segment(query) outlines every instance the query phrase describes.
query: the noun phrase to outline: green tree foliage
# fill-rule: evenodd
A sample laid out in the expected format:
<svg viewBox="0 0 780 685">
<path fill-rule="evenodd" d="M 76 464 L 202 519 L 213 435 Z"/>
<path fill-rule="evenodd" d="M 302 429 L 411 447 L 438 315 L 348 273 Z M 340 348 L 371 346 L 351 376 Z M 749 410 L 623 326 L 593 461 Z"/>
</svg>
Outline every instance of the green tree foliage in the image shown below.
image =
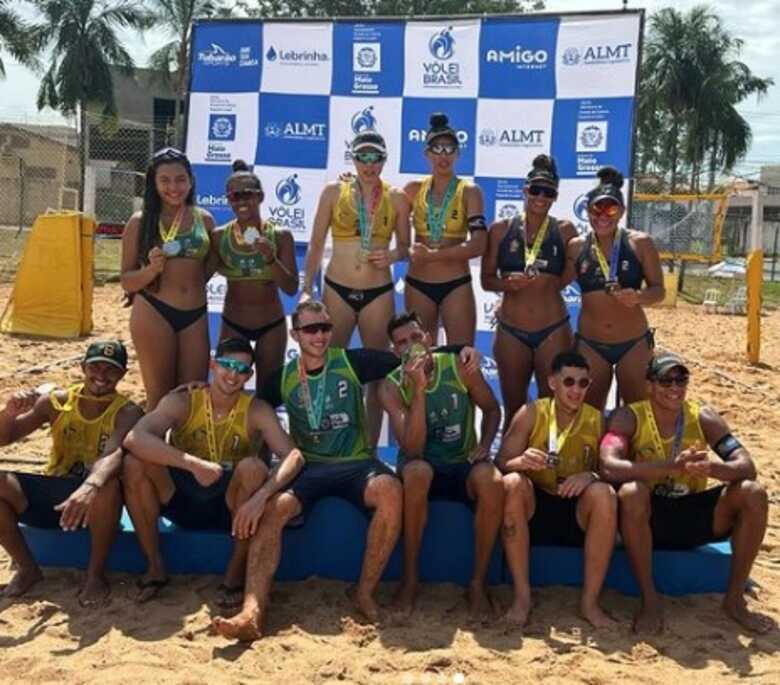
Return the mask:
<svg viewBox="0 0 780 685">
<path fill-rule="evenodd" d="M 747 66 L 738 59 L 744 42 L 726 31 L 719 17 L 706 7 L 698 6 L 685 13 L 669 8 L 662 9 L 649 18 L 641 74 L 638 111 L 638 167 L 641 172 L 662 175 L 667 179 L 672 192 L 683 186 L 694 192 L 700 191 L 702 175 L 708 174 L 708 188 L 713 188 L 718 173 L 726 173 L 746 154 L 751 142 L 751 128 L 735 107 L 751 95 L 762 96 L 773 83 L 773 79 L 756 77 Z"/>
<path fill-rule="evenodd" d="M 27 64 L 32 64 L 34 60 L 30 44 L 28 27 L 11 7 L 9 0 L 0 0 L 0 52 L 6 52 L 21 62 Z M 0 56 L 0 78 L 5 77 L 5 67 L 2 59 Z"/>
</svg>

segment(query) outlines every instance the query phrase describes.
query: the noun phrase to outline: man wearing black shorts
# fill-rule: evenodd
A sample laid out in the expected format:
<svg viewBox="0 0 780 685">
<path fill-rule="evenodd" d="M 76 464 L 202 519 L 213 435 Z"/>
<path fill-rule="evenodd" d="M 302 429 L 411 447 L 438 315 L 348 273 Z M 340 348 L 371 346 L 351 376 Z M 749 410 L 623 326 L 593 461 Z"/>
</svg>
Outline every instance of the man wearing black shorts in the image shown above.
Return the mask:
<svg viewBox="0 0 780 685">
<path fill-rule="evenodd" d="M 388 333 L 394 350 L 404 364 L 389 374 L 380 387 L 379 396 L 401 448 L 398 459 L 398 469 L 403 481 L 404 497 L 404 570 L 395 606 L 404 616 L 412 613 L 418 589 L 418 557 L 427 520 L 429 498 L 462 502 L 475 509 L 474 530 L 475 559 L 472 578 L 469 589 L 469 609 L 472 619 L 485 619 L 491 614 L 486 582 L 491 555 L 502 520 L 504 495 L 501 475 L 490 459 L 490 448 L 500 422 L 501 412 L 495 396 L 479 370 L 467 374 L 463 364 L 454 353 L 433 352 L 430 347 L 431 340 L 418 315 L 413 312 L 396 315 L 388 324 Z M 479 441 L 474 426 L 476 406 L 483 411 Z"/>
<path fill-rule="evenodd" d="M 748 609 L 744 596 L 746 582 L 765 533 L 768 513 L 768 494 L 756 481 L 756 468 L 747 450 L 732 434 L 726 422 L 714 409 L 686 399 L 690 373 L 681 357 L 663 352 L 650 361 L 647 372 L 649 399 L 618 409 L 612 417 L 601 445 L 602 476 L 607 480 L 620 485 L 618 492 L 622 538 L 640 589 L 642 605 L 634 620 L 634 630 L 660 632 L 663 628 L 662 604 L 653 582 L 652 549 L 683 549 L 730 538 L 733 554 L 729 582 L 722 606 L 727 615 L 753 632 L 767 632 L 772 625 L 768 618 Z M 709 488 L 708 478 L 721 482 Z"/>
<path fill-rule="evenodd" d="M 19 392 L 12 396 L 0 414 L 0 445 L 14 444 L 46 424 L 51 425 L 52 449 L 44 475 L 0 472 L 0 544 L 15 563 L 16 573 L 0 594 L 7 597 L 21 596 L 43 577 L 18 527 L 19 522 L 35 527 L 54 528 L 58 526 L 67 531 L 90 527 L 91 549 L 85 580 L 78 593 L 81 606 L 96 606 L 108 599 L 110 589 L 104 574 L 104 567 L 118 526 L 122 503 L 118 477 L 122 462 L 122 439 L 142 414 L 140 408 L 115 390 L 127 368 L 127 352 L 120 341 L 107 341 L 90 344 L 82 361 L 83 381 L 63 390 L 42 386 L 36 390 Z"/>
</svg>

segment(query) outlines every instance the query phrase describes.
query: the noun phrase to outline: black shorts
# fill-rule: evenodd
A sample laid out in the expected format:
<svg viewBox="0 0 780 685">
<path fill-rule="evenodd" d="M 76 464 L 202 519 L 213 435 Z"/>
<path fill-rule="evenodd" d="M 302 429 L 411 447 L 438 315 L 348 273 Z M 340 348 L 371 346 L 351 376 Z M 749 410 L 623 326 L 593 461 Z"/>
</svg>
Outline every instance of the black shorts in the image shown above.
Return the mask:
<svg viewBox="0 0 780 685">
<path fill-rule="evenodd" d="M 290 485 L 287 491 L 294 495 L 301 503 L 304 518 L 318 500 L 327 496 L 339 497 L 350 502 L 363 513 L 369 513 L 364 501 L 364 492 L 370 480 L 381 475 L 389 475 L 395 478 L 395 473 L 385 464 L 377 459 L 364 459 L 355 461 L 328 463 L 308 462 Z"/>
<path fill-rule="evenodd" d="M 43 528 L 58 528 L 61 512 L 55 511 L 53 507 L 61 503 L 81 486 L 88 473 L 79 477 L 69 476 L 62 477 L 23 473 L 11 474 L 17 479 L 28 503 L 27 507 L 19 517 L 19 521 L 29 526 Z"/>
<path fill-rule="evenodd" d="M 160 514 L 181 528 L 201 530 L 230 530 L 232 521 L 230 512 L 227 507 L 225 496 L 233 473 L 232 469 L 225 469 L 217 482 L 207 487 L 200 485 L 191 472 L 176 468 L 168 468 L 176 490 L 168 503 L 161 507 Z"/>
<path fill-rule="evenodd" d="M 473 509 L 474 501 L 468 494 L 467 481 L 473 466 L 470 462 L 450 464 L 430 464 L 433 468 L 433 478 L 429 491 L 429 500 L 444 500 L 461 502 Z"/>
<path fill-rule="evenodd" d="M 579 497 L 566 498 L 551 494 L 534 485 L 534 492 L 536 505 L 533 517 L 529 520 L 529 527 L 530 541 L 532 545 L 549 546 L 582 547 L 584 543 L 585 535 L 577 522 L 576 513 Z"/>
<path fill-rule="evenodd" d="M 713 530 L 714 510 L 726 485 L 722 484 L 710 489 L 678 497 L 668 497 L 655 494 L 651 496 L 651 526 L 654 549 L 690 549 L 707 543 L 725 540 L 730 537 L 730 531 L 723 535 L 717 536 Z"/>
</svg>

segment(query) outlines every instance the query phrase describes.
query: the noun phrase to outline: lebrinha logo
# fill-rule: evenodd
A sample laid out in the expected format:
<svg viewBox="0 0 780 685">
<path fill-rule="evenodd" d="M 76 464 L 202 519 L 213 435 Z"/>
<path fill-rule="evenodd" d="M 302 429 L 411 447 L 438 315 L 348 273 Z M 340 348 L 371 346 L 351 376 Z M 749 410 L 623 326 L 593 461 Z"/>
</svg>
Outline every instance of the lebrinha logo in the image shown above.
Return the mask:
<svg viewBox="0 0 780 685">
<path fill-rule="evenodd" d="M 634 44 L 630 43 L 592 45 L 579 48 L 577 47 L 569 47 L 563 53 L 562 58 L 562 62 L 565 66 L 590 65 L 605 65 L 629 62 L 631 59 L 631 49 Z"/>
<path fill-rule="evenodd" d="M 301 195 L 301 187 L 297 180 L 297 173 L 290 176 L 279 181 L 275 190 L 277 199 L 283 204 L 287 206 L 291 206 L 296 204 L 300 201 Z"/>
<path fill-rule="evenodd" d="M 228 204 L 227 198 L 223 195 L 215 195 L 210 193 L 206 194 L 197 193 L 196 196 L 196 205 L 200 207 L 209 208 L 227 208 Z"/>
<path fill-rule="evenodd" d="M 197 57 L 198 61 L 207 66 L 216 67 L 224 67 L 232 65 L 238 59 L 236 55 L 226 50 L 217 43 L 212 42 L 206 50 L 199 51 Z"/>
<path fill-rule="evenodd" d="M 353 115 L 351 119 L 351 126 L 352 132 L 356 135 L 359 133 L 366 131 L 377 131 L 377 120 L 373 112 L 373 106 L 369 106 L 364 109 L 360 110 Z"/>
<path fill-rule="evenodd" d="M 278 61 L 281 65 L 286 65 L 309 66 L 331 61 L 329 57 L 326 53 L 315 50 L 303 50 L 287 49 L 281 48 L 278 50 L 271 44 L 265 55 L 266 61 L 270 62 L 274 62 Z"/>
<path fill-rule="evenodd" d="M 451 61 L 455 53 L 455 39 L 452 35 L 453 27 L 448 27 L 434 33 L 429 40 L 428 48 L 435 61 L 429 62 L 423 62 L 423 85 L 432 88 L 456 88 L 462 86 L 462 82 L 460 74 L 460 64 L 456 61 Z"/>
</svg>

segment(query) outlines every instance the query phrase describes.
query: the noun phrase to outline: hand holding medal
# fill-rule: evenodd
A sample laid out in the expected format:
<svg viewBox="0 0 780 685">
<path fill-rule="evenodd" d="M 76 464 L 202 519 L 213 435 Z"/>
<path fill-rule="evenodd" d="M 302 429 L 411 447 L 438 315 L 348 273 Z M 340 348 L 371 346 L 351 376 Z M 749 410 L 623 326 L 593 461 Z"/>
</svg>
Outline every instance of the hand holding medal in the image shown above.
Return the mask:
<svg viewBox="0 0 780 685">
<path fill-rule="evenodd" d="M 161 217 L 158 223 L 158 228 L 160 236 L 162 240 L 162 251 L 166 257 L 174 257 L 178 255 L 182 248 L 181 244 L 177 237 L 179 233 L 184 212 L 184 207 L 180 207 L 173 220 L 168 228 L 166 228 Z"/>
</svg>

